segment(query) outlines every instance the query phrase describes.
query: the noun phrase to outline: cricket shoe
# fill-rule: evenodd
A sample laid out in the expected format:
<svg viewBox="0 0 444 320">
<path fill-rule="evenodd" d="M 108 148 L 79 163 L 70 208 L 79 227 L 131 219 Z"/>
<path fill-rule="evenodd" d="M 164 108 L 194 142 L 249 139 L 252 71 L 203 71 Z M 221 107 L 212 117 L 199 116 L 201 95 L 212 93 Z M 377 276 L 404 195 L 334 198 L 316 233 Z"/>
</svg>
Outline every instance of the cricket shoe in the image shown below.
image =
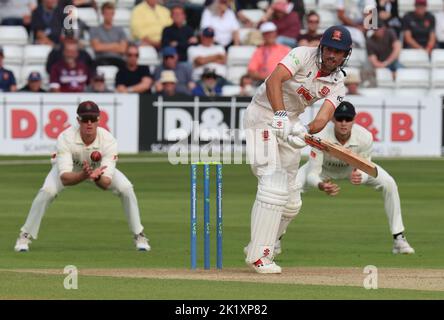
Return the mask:
<svg viewBox="0 0 444 320">
<path fill-rule="evenodd" d="M 395 254 L 414 254 L 415 252 L 415 250 L 410 246 L 405 237 L 403 237 L 399 239 L 395 239 L 394 242 L 392 253 Z"/>
<path fill-rule="evenodd" d="M 281 267 L 276 264 L 275 262 L 270 259 L 266 257 L 262 257 L 262 258 L 256 261 L 255 263 L 249 264 L 250 267 L 258 273 L 265 274 L 280 274 L 282 271 Z"/>
<path fill-rule="evenodd" d="M 14 248 L 16 252 L 25 252 L 29 251 L 29 245 L 32 241 L 31 240 L 31 236 L 29 233 L 21 232 L 16 242 L 16 244 Z"/>
<path fill-rule="evenodd" d="M 142 231 L 141 233 L 137 234 L 134 236 L 134 240 L 136 247 L 137 250 L 140 251 L 150 251 L 151 249 L 151 248 L 146 237 Z"/>
</svg>

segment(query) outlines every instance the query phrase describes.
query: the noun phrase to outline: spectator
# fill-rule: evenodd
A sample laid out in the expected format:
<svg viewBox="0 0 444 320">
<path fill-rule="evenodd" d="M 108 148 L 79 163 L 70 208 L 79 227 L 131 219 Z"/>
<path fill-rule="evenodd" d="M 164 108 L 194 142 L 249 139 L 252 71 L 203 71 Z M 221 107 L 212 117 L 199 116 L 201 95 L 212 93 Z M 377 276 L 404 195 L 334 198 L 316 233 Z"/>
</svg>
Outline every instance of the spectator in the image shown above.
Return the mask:
<svg viewBox="0 0 444 320">
<path fill-rule="evenodd" d="M 162 47 L 168 47 L 166 46 L 174 47 L 177 49 L 179 56 L 179 61 L 186 62 L 188 58 L 187 55 L 187 50 L 190 45 L 198 44 L 198 39 L 194 35 L 194 31 L 191 27 L 186 24 L 186 17 L 184 9 L 182 7 L 176 6 L 171 9 L 171 16 L 173 23 L 171 26 L 167 27 L 163 30 L 162 37 Z"/>
<path fill-rule="evenodd" d="M 277 35 L 278 33 L 277 43 L 293 47 L 297 46 L 297 39 L 299 36 L 301 28 L 301 22 L 297 13 L 291 10 L 292 9 L 291 5 L 284 0 L 277 1 L 271 6 L 272 10 L 272 17 L 271 21 L 277 26 Z"/>
<path fill-rule="evenodd" d="M 188 61 L 192 64 L 193 68 L 193 79 L 196 81 L 200 79 L 203 72 L 204 68 L 208 67 L 209 68 L 215 69 L 216 74 L 221 77 L 226 77 L 226 53 L 224 47 L 214 44 L 214 30 L 208 27 L 202 30 L 200 37 L 200 45 L 195 46 L 191 46 L 188 50 Z"/>
<path fill-rule="evenodd" d="M 52 65 L 63 58 L 63 54 L 64 46 L 66 42 L 75 42 L 78 44 L 79 52 L 78 56 L 78 60 L 84 64 L 89 68 L 93 74 L 96 68 L 95 62 L 88 53 L 85 49 L 81 49 L 79 41 L 73 29 L 64 29 L 61 38 L 61 42 L 55 46 L 49 54 L 47 59 L 46 66 L 46 71 L 50 74 L 51 69 Z"/>
<path fill-rule="evenodd" d="M 176 48 L 172 47 L 166 47 L 162 49 L 162 56 L 163 60 L 162 65 L 156 67 L 154 74 L 155 86 L 157 92 L 162 91 L 161 73 L 165 70 L 172 70 L 175 74 L 176 79 L 177 92 L 184 94 L 189 95 L 191 94 L 191 90 L 196 86 L 192 79 L 192 69 L 188 63 L 179 63 L 178 54 Z"/>
<path fill-rule="evenodd" d="M 63 49 L 63 55 L 61 59 L 53 64 L 50 70 L 50 92 L 85 92 L 87 86 L 90 80 L 93 71 L 83 62 L 78 59 L 79 55 L 79 45 L 77 41 L 71 41 L 65 41 Z"/>
<path fill-rule="evenodd" d="M 407 48 L 425 49 L 430 55 L 436 44 L 435 25 L 435 19 L 433 15 L 427 11 L 427 0 L 415 0 L 415 10 L 406 14 L 403 19 L 404 41 L 404 47 Z"/>
<path fill-rule="evenodd" d="M 305 5 L 303 0 L 290 0 L 291 10 L 297 13 L 300 21 L 302 22 L 304 20 L 305 12 Z"/>
<path fill-rule="evenodd" d="M 103 19 L 103 24 L 95 28 L 91 28 L 90 33 L 91 45 L 95 53 L 96 65 L 114 65 L 120 68 L 125 66 L 124 57 L 128 44 L 126 35 L 122 27 L 113 26 L 113 20 L 115 13 L 115 5 L 111 2 L 105 2 L 101 8 Z"/>
<path fill-rule="evenodd" d="M 31 16 L 32 12 L 37 6 L 37 0 L 2 0 L 0 3 L 0 20 L 2 25 L 21 25 L 25 27 L 29 31 L 31 23 Z"/>
<path fill-rule="evenodd" d="M 386 27 L 385 22 L 378 20 L 378 29 L 376 29 L 371 37 L 367 39 L 367 47 L 368 59 L 374 68 L 387 68 L 392 71 L 393 79 L 395 79 L 397 70 L 400 66 L 398 60 L 401 50 L 401 43 L 398 39 L 394 30 Z"/>
<path fill-rule="evenodd" d="M 241 90 L 239 96 L 246 96 L 251 97 L 254 95 L 256 88 L 254 85 L 254 82 L 252 78 L 247 74 L 245 75 L 243 75 L 240 80 L 240 84 Z"/>
<path fill-rule="evenodd" d="M 157 0 L 146 0 L 139 4 L 133 9 L 131 19 L 131 30 L 134 40 L 139 41 L 141 45 L 149 45 L 154 47 L 159 50 L 161 46 L 161 37 L 164 28 L 172 24 L 172 21 L 170 16 L 170 12 L 166 7 L 159 5 Z"/>
<path fill-rule="evenodd" d="M 170 97 L 174 96 L 178 93 L 177 88 L 177 79 L 175 73 L 171 70 L 165 70 L 161 72 L 161 73 L 159 81 L 161 84 L 161 90 L 158 90 L 157 93 L 160 94 L 165 97 Z"/>
<path fill-rule="evenodd" d="M 122 93 L 147 93 L 150 91 L 153 81 L 151 76 L 150 71 L 148 66 L 142 66 L 138 65 L 139 50 L 136 44 L 130 44 L 127 49 L 126 56 L 126 65 L 124 68 L 120 69 L 116 76 L 116 80 L 115 83 L 116 87 L 116 91 Z"/>
<path fill-rule="evenodd" d="M 104 74 L 102 73 L 97 73 L 91 78 L 91 82 L 87 89 L 87 92 L 98 93 L 111 93 L 112 91 L 107 88 Z"/>
<path fill-rule="evenodd" d="M 347 72 L 347 75 L 344 81 L 344 83 L 347 89 L 347 95 L 361 95 L 359 92 L 359 87 L 361 83 L 361 78 L 359 72 Z"/>
<path fill-rule="evenodd" d="M 222 92 L 222 86 L 218 82 L 218 77 L 214 69 L 206 68 L 202 74 L 201 79 L 193 90 L 192 92 L 193 96 L 197 96 L 204 97 L 204 96 L 209 97 L 221 96 Z"/>
<path fill-rule="evenodd" d="M 4 48 L 0 47 L 0 92 L 13 92 L 17 91 L 16 81 L 14 75 L 11 71 L 4 68 L 3 65 L 4 54 L 3 49 Z"/>
<path fill-rule="evenodd" d="M 350 31 L 353 43 L 359 48 L 365 48 L 366 42 L 364 34 L 365 34 L 366 30 L 363 24 L 364 20 L 364 9 L 368 6 L 376 7 L 375 0 L 337 0 L 337 16 L 339 20 L 343 25 L 347 26 L 347 29 Z"/>
<path fill-rule="evenodd" d="M 65 16 L 63 12 L 63 3 L 59 2 L 59 0 L 42 0 L 36 9 L 32 12 L 31 23 L 31 29 L 34 35 L 34 42 L 37 44 L 44 44 L 53 46 L 59 43 L 62 30 L 63 23 Z"/>
<path fill-rule="evenodd" d="M 276 43 L 277 33 L 277 28 L 273 22 L 266 22 L 260 25 L 260 30 L 264 40 L 264 44 L 260 46 L 255 50 L 248 66 L 248 73 L 252 79 L 256 81 L 258 85 L 264 81 L 272 72 L 280 61 L 288 54 L 291 49 L 287 46 Z"/>
<path fill-rule="evenodd" d="M 402 27 L 402 23 L 399 16 L 398 7 L 398 0 L 376 0 L 377 4 L 378 16 L 379 20 L 381 20 L 386 23 L 387 27 L 389 27 L 395 30 L 397 34 L 398 38 L 399 38 Z"/>
<path fill-rule="evenodd" d="M 318 47 L 322 34 L 318 30 L 320 22 L 320 16 L 314 11 L 310 11 L 307 15 L 307 29 L 306 33 L 302 34 L 298 37 L 298 46 Z"/>
<path fill-rule="evenodd" d="M 215 34 L 214 39 L 216 43 L 226 48 L 233 44 L 236 45 L 240 45 L 239 31 L 240 25 L 234 12 L 228 7 L 228 0 L 215 0 L 209 7 L 204 10 L 201 21 L 201 29 L 209 27 L 213 29 Z"/>
<path fill-rule="evenodd" d="M 436 23 L 435 32 L 437 40 L 437 46 L 442 49 L 444 49 L 444 8 L 440 10 L 442 11 L 437 12 L 433 13 L 435 14 L 435 19 Z M 444 7 L 444 2 L 443 1 L 443 5 Z"/>
<path fill-rule="evenodd" d="M 41 87 L 42 83 L 42 78 L 40 73 L 35 71 L 30 73 L 27 80 L 27 84 L 22 88 L 18 91 L 23 92 L 31 92 L 40 93 L 47 92 Z"/>
</svg>

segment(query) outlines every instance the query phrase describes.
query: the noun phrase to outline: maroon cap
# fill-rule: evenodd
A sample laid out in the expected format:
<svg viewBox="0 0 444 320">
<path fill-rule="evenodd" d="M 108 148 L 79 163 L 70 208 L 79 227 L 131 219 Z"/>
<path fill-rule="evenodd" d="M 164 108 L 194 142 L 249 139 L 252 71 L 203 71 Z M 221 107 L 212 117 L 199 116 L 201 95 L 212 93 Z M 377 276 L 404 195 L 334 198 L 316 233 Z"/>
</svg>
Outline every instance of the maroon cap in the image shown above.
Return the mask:
<svg viewBox="0 0 444 320">
<path fill-rule="evenodd" d="M 427 6 L 427 0 L 415 0 L 415 6 Z"/>
<path fill-rule="evenodd" d="M 87 116 L 97 117 L 100 116 L 100 112 L 99 108 L 95 102 L 91 101 L 85 101 L 81 103 L 80 103 L 77 109 L 77 113 L 80 118 Z"/>
</svg>

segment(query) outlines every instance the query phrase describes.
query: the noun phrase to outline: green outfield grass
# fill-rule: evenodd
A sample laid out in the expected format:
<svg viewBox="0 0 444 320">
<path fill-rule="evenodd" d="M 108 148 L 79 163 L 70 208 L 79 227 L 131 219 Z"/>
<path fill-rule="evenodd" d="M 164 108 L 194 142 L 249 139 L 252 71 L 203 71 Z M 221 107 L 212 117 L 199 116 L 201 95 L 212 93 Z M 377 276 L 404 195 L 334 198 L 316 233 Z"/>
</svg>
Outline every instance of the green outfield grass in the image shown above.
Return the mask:
<svg viewBox="0 0 444 320">
<path fill-rule="evenodd" d="M 124 279 L 86 276 L 80 279 L 79 290 L 63 290 L 63 276 L 21 274 L 3 271 L 1 269 L 44 268 L 63 269 L 67 264 L 80 268 L 189 268 L 189 166 L 173 166 L 166 162 L 127 163 L 121 162 L 118 166 L 134 184 L 140 207 L 143 223 L 153 249 L 148 254 L 135 251 L 119 199 L 110 193 L 101 191 L 88 183 L 64 190 L 51 206 L 44 219 L 38 240 L 34 241 L 29 253 L 14 253 L 13 247 L 20 228 L 24 222 L 31 203 L 51 167 L 47 164 L 27 164 L 0 165 L 0 189 L 1 199 L 0 220 L 0 298 L 123 299 L 363 299 L 444 299 L 444 292 L 384 289 L 372 290 L 348 287 L 270 284 L 270 290 L 263 291 L 264 285 L 259 283 L 142 279 Z M 414 256 L 395 256 L 391 254 L 392 241 L 384 211 L 381 193 L 364 186 L 356 187 L 341 181 L 341 194 L 334 199 L 316 190 L 303 195 L 304 206 L 300 214 L 289 228 L 283 242 L 284 253 L 279 258 L 279 263 L 283 268 L 300 266 L 361 267 L 372 265 L 379 267 L 423 268 L 444 269 L 442 196 L 444 188 L 443 172 L 444 159 L 411 159 L 407 160 L 377 160 L 397 181 L 401 197 L 406 236 L 417 252 Z M 246 268 L 242 249 L 249 240 L 250 209 L 255 198 L 256 182 L 247 165 L 225 165 L 223 170 L 224 190 L 224 267 Z M 202 241 L 199 242 L 199 265 L 202 265 Z M 215 210 L 212 201 L 212 227 L 214 232 Z M 202 217 L 197 235 L 202 239 Z M 0 161 L 26 158 L 0 157 Z M 212 179 L 212 199 L 215 195 L 215 183 Z M 215 245 L 215 235 L 212 231 L 212 249 Z M 213 248 L 212 265 L 216 262 Z M 150 155 L 137 156 L 143 160 Z"/>
</svg>

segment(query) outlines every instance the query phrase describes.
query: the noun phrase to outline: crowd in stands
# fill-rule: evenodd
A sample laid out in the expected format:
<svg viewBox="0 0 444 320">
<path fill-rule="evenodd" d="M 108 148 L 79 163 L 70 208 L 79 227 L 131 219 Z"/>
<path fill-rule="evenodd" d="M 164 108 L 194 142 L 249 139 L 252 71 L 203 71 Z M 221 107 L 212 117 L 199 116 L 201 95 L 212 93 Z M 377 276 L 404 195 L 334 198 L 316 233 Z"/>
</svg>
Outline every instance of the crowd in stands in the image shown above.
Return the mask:
<svg viewBox="0 0 444 320">
<path fill-rule="evenodd" d="M 421 49 L 430 58 L 434 49 L 444 49 L 444 4 L 429 12 L 427 0 L 411 0 L 411 10 L 401 11 L 397 0 L 252 0 L 248 1 L 232 0 L 115 0 L 111 1 L 101 0 L 0 0 L 0 92 L 100 92 L 143 93 L 170 96 L 183 95 L 190 96 L 253 95 L 256 87 L 266 79 L 280 60 L 293 48 L 299 46 L 318 46 L 323 30 L 331 24 L 343 24 L 350 30 L 356 51 L 365 52 L 365 59 L 348 75 L 347 84 L 350 94 L 359 94 L 359 86 L 364 83 L 368 86 L 377 85 L 377 69 L 388 69 L 394 82 L 399 69 L 404 67 L 399 58 L 404 49 Z M 21 26 L 27 31 L 27 45 L 48 48 L 45 67 L 32 70 L 19 81 L 8 63 L 8 52 L 13 45 L 1 39 L 6 26 Z M 377 7 L 377 19 L 373 19 L 368 6 Z"/>
</svg>

